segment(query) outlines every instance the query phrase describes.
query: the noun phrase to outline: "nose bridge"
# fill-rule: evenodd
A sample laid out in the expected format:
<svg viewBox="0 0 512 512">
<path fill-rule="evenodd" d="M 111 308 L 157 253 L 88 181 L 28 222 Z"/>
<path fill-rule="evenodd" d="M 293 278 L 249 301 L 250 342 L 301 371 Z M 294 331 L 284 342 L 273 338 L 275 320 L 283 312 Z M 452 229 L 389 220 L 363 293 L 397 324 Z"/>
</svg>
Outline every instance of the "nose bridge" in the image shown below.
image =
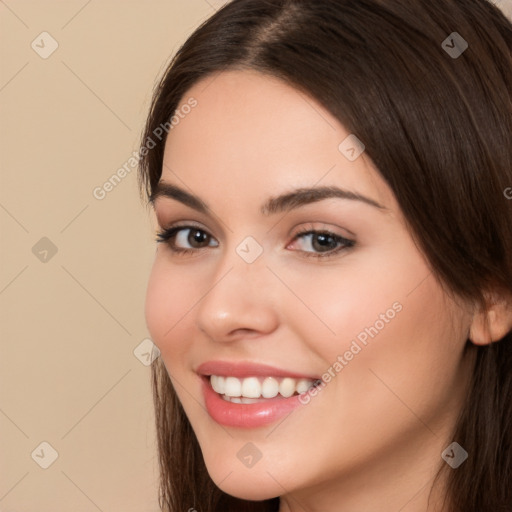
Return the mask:
<svg viewBox="0 0 512 512">
<path fill-rule="evenodd" d="M 268 286 L 264 286 L 271 274 L 267 268 L 262 246 L 249 236 L 236 246 L 229 249 L 221 256 L 212 276 L 211 283 L 207 291 L 198 305 L 196 316 L 198 327 L 212 338 L 219 341 L 232 339 L 235 332 L 241 330 L 248 331 L 269 332 L 274 329 L 277 323 L 277 311 Z"/>
</svg>

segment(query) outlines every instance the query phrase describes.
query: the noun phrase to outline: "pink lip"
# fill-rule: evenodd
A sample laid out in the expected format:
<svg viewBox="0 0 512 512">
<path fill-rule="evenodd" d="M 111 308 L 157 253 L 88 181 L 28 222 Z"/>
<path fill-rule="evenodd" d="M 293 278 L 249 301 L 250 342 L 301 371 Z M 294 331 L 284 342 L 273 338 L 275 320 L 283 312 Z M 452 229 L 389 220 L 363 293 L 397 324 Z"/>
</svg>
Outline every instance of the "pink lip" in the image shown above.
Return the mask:
<svg viewBox="0 0 512 512">
<path fill-rule="evenodd" d="M 294 372 L 267 365 L 247 362 L 210 361 L 200 365 L 196 370 L 199 375 L 207 375 L 232 376 L 240 378 L 255 376 L 289 377 L 299 379 L 307 379 L 315 381 L 319 379 L 319 377 L 301 374 Z"/>
<path fill-rule="evenodd" d="M 231 427 L 246 428 L 255 428 L 268 425 L 276 421 L 301 405 L 300 395 L 295 395 L 289 398 L 279 397 L 252 404 L 242 404 L 232 403 L 222 399 L 220 395 L 214 391 L 207 376 L 201 376 L 203 394 L 207 411 L 213 420 L 222 425 Z"/>
</svg>

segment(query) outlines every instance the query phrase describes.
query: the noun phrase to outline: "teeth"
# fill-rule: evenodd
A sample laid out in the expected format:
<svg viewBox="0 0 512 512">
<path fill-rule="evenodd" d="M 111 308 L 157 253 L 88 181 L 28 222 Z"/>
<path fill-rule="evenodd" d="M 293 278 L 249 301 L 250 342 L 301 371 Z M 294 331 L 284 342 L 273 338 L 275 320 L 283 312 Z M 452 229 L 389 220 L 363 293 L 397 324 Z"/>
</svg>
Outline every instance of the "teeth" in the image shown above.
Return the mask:
<svg viewBox="0 0 512 512">
<path fill-rule="evenodd" d="M 224 400 L 229 401 L 233 403 L 237 403 L 248 404 L 256 403 L 260 400 L 242 397 L 228 397 L 225 395 L 221 395 L 221 396 Z"/>
<path fill-rule="evenodd" d="M 259 398 L 261 395 L 261 386 L 258 379 L 255 377 L 244 378 L 241 385 L 241 396 L 248 398 Z"/>
<path fill-rule="evenodd" d="M 210 381 L 213 388 L 217 393 L 223 392 L 224 388 L 224 378 L 225 377 L 212 375 L 210 378 Z"/>
<path fill-rule="evenodd" d="M 288 377 L 284 378 L 266 377 L 249 377 L 242 379 L 230 376 L 222 376 L 210 375 L 210 381 L 213 389 L 218 393 L 226 400 L 236 403 L 252 403 L 256 402 L 258 398 L 274 398 L 279 394 L 283 397 L 288 398 L 295 394 L 300 394 L 305 392 L 310 388 L 314 386 L 315 381 L 307 379 L 296 379 Z"/>
<path fill-rule="evenodd" d="M 241 390 L 242 384 L 240 380 L 234 377 L 226 377 L 224 383 L 224 395 L 231 397 L 241 397 Z"/>
<path fill-rule="evenodd" d="M 279 383 L 275 378 L 271 377 L 264 378 L 261 388 L 261 395 L 265 398 L 272 398 L 276 396 L 279 392 Z"/>
<path fill-rule="evenodd" d="M 296 389 L 299 394 L 306 392 L 312 385 L 308 384 L 313 382 L 305 379 L 301 379 L 297 384 Z"/>
</svg>

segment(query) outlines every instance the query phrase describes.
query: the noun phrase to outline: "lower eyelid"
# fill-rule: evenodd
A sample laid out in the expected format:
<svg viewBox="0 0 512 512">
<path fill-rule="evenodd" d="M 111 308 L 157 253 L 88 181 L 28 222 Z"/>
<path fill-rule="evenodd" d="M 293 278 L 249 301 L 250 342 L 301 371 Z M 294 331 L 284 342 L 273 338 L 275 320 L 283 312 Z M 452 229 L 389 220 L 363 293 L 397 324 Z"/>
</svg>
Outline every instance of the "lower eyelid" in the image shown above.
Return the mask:
<svg viewBox="0 0 512 512">
<path fill-rule="evenodd" d="M 204 229 L 198 226 L 190 225 L 180 225 L 162 229 L 157 234 L 157 241 L 167 243 L 175 253 L 197 252 L 210 247 L 218 247 L 219 243 L 214 236 Z M 297 233 L 286 247 L 300 239 L 310 235 L 326 234 L 332 237 L 340 244 L 339 247 L 323 252 L 308 251 L 300 250 L 294 251 L 301 253 L 306 257 L 315 257 L 319 258 L 337 254 L 341 251 L 348 249 L 354 246 L 355 242 L 335 233 L 325 230 L 313 230 L 309 230 Z M 210 237 L 210 241 L 214 241 L 215 245 L 209 245 L 205 247 L 197 248 L 191 248 L 177 247 L 174 243 L 178 234 L 184 231 L 190 231 L 193 230 L 201 231 Z M 165 234 L 172 232 L 172 235 L 165 239 Z"/>
</svg>

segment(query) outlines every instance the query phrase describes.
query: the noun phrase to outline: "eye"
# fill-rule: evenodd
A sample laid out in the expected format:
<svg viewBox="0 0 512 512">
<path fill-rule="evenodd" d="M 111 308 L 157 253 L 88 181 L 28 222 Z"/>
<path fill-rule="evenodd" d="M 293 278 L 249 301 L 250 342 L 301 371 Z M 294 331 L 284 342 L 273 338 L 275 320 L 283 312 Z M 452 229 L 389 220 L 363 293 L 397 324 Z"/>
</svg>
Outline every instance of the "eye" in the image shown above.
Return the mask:
<svg viewBox="0 0 512 512">
<path fill-rule="evenodd" d="M 338 234 L 333 233 L 329 231 L 306 229 L 295 235 L 292 244 L 298 242 L 300 252 L 303 252 L 305 257 L 328 257 L 333 256 L 343 250 L 354 246 L 355 242 L 344 237 Z"/>
<path fill-rule="evenodd" d="M 324 230 L 305 229 L 295 235 L 292 242 L 287 248 L 294 245 L 299 246 L 297 251 L 305 257 L 311 257 L 322 258 L 334 256 L 341 251 L 354 246 L 355 242 L 335 233 Z M 172 252 L 179 254 L 193 253 L 208 247 L 217 247 L 219 244 L 208 232 L 196 226 L 190 225 L 185 226 L 174 226 L 167 229 L 164 229 L 157 233 L 156 242 L 167 244 Z"/>
<path fill-rule="evenodd" d="M 190 253 L 211 246 L 218 246 L 218 243 L 205 231 L 195 226 L 176 226 L 160 231 L 157 235 L 156 241 L 162 243 L 167 243 L 172 251 L 176 253 Z"/>
</svg>

